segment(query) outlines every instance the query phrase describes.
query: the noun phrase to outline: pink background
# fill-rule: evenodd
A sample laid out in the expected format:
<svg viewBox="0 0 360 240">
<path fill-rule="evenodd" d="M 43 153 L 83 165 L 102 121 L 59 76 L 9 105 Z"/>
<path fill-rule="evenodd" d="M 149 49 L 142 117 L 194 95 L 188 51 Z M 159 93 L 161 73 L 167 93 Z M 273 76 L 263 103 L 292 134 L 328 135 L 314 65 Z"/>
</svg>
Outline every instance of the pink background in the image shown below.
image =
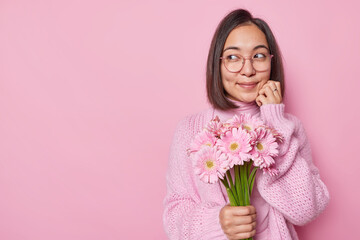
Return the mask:
<svg viewBox="0 0 360 240">
<path fill-rule="evenodd" d="M 204 83 L 206 57 L 212 35 L 219 21 L 232 9 L 243 7 L 269 22 L 278 40 L 285 60 L 287 88 L 286 109 L 302 120 L 312 145 L 315 164 L 319 167 L 322 178 L 329 188 L 331 200 L 327 210 L 311 224 L 297 228 L 301 239 L 355 239 L 360 233 L 357 219 L 360 214 L 359 173 L 359 124 L 360 118 L 358 102 L 360 66 L 360 18 L 357 1 L 217 1 L 213 0 L 181 1 L 160 0 L 146 1 L 71 1 L 9 0 L 0 2 L 0 240 L 149 239 L 167 239 L 162 227 L 162 201 L 165 194 L 165 174 L 170 144 L 176 124 L 183 117 L 207 107 Z"/>
</svg>

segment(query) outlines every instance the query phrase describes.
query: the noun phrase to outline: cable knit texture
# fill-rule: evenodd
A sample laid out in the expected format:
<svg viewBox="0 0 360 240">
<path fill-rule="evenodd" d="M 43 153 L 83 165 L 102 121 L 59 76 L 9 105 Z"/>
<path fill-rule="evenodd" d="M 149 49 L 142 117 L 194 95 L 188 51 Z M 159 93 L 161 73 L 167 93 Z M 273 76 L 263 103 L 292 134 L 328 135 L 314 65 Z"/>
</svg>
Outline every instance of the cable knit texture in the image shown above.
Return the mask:
<svg viewBox="0 0 360 240">
<path fill-rule="evenodd" d="M 272 177 L 258 171 L 255 186 L 257 194 L 251 201 L 257 210 L 257 229 L 267 228 L 254 236 L 256 240 L 298 239 L 294 225 L 303 225 L 313 220 L 325 209 L 329 200 L 328 190 L 320 178 L 318 170 L 312 161 L 311 150 L 302 124 L 296 117 L 290 114 L 284 113 L 284 104 L 268 104 L 258 107 L 255 102 L 251 103 L 237 103 L 238 109 L 226 111 L 216 110 L 212 108 L 184 118 L 177 126 L 171 147 L 166 179 L 167 183 L 167 194 L 164 200 L 164 209 L 163 219 L 164 227 L 169 239 L 194 240 L 205 239 L 227 239 L 219 222 L 219 213 L 222 207 L 228 203 L 226 192 L 220 182 L 213 184 L 207 184 L 200 181 L 198 176 L 194 174 L 192 163 L 186 151 L 197 133 L 203 129 L 206 123 L 218 115 L 223 122 L 235 114 L 246 113 L 260 117 L 267 124 L 273 127 L 283 135 L 285 140 L 280 146 L 279 156 L 275 158 L 276 167 L 279 171 L 279 175 Z"/>
</svg>

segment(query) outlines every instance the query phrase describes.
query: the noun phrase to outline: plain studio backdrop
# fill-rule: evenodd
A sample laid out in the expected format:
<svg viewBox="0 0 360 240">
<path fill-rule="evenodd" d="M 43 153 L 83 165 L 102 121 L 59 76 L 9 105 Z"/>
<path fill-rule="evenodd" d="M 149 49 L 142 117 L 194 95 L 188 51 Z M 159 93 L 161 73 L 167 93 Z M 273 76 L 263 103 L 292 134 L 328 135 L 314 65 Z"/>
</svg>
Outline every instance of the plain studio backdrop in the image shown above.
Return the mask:
<svg viewBox="0 0 360 240">
<path fill-rule="evenodd" d="M 355 239 L 360 233 L 358 225 L 360 195 L 358 190 L 359 174 L 359 93 L 360 19 L 358 1 L 250 1 L 181 0 L 125 1 L 108 0 L 96 1 L 71 1 L 9 0 L 0 2 L 0 240 L 16 240 L 167 239 L 162 226 L 163 200 L 166 190 L 165 175 L 170 145 L 177 122 L 187 115 L 195 113 L 208 107 L 205 92 L 205 65 L 211 38 L 219 21 L 234 8 L 245 8 L 269 23 L 277 39 L 283 54 L 286 74 L 286 111 L 299 117 L 305 126 L 313 151 L 313 159 L 331 195 L 330 204 L 324 213 L 310 224 L 297 228 L 301 239 Z"/>
</svg>

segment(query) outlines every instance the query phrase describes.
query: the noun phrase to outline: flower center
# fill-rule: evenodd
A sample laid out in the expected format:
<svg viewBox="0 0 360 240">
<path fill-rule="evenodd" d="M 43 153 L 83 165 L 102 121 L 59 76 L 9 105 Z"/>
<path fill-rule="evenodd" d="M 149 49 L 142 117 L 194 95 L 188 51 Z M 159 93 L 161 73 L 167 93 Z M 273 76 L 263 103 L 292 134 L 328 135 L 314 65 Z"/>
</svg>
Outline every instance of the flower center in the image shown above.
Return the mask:
<svg viewBox="0 0 360 240">
<path fill-rule="evenodd" d="M 243 125 L 243 128 L 249 131 L 251 131 L 252 130 L 250 126 L 248 125 Z"/>
<path fill-rule="evenodd" d="M 209 169 L 213 168 L 214 164 L 215 163 L 211 160 L 207 160 L 209 161 L 206 161 L 206 167 Z"/>
<path fill-rule="evenodd" d="M 263 145 L 259 142 L 259 144 L 258 142 L 256 146 L 257 148 L 257 149 L 261 151 L 262 150 L 264 149 Z"/>
<path fill-rule="evenodd" d="M 231 151 L 235 151 L 239 148 L 239 144 L 236 142 L 232 142 L 234 143 L 231 143 L 229 148 L 230 148 Z"/>
</svg>

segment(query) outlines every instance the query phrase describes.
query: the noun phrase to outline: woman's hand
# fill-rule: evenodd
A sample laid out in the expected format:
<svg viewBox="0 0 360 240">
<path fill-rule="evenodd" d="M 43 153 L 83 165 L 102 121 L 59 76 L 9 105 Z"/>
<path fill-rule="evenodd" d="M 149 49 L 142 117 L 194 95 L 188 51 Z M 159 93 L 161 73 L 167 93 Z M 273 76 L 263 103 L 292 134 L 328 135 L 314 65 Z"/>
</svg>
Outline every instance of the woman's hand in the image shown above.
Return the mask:
<svg viewBox="0 0 360 240">
<path fill-rule="evenodd" d="M 268 80 L 260 90 L 259 92 L 259 96 L 256 99 L 256 103 L 260 106 L 267 104 L 278 104 L 282 103 L 281 89 L 280 82 L 271 80 Z"/>
<path fill-rule="evenodd" d="M 251 205 L 249 206 L 234 206 L 226 205 L 221 209 L 219 214 L 220 222 L 222 229 L 226 235 L 230 240 L 246 239 L 255 236 L 256 218 L 256 211 L 255 207 Z"/>
</svg>

